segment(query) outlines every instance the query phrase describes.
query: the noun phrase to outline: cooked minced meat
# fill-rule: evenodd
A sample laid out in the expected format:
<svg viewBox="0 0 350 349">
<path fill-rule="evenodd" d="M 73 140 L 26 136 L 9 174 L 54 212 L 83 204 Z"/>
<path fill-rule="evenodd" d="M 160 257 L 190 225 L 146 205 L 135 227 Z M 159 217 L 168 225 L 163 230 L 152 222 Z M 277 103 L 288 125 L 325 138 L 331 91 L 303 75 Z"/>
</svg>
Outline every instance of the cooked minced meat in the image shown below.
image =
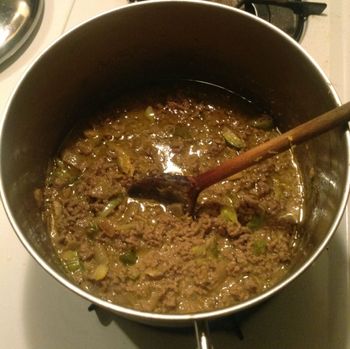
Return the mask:
<svg viewBox="0 0 350 349">
<path fill-rule="evenodd" d="M 45 202 L 45 216 L 50 228 L 52 243 L 67 272 L 76 284 L 95 295 L 113 303 L 145 311 L 164 313 L 190 313 L 226 307 L 246 300 L 268 289 L 285 275 L 297 250 L 299 235 L 298 228 L 299 212 L 303 201 L 301 180 L 292 152 L 288 151 L 236 175 L 203 191 L 198 199 L 195 219 L 187 214 L 179 203 L 165 205 L 156 201 L 128 197 L 127 190 L 131 183 L 148 175 L 163 173 L 175 173 L 185 175 L 196 175 L 278 134 L 271 117 L 243 99 L 222 89 L 197 83 L 187 83 L 166 88 L 162 86 L 154 89 L 123 96 L 108 107 L 103 113 L 65 143 L 50 169 L 43 195 Z"/>
</svg>

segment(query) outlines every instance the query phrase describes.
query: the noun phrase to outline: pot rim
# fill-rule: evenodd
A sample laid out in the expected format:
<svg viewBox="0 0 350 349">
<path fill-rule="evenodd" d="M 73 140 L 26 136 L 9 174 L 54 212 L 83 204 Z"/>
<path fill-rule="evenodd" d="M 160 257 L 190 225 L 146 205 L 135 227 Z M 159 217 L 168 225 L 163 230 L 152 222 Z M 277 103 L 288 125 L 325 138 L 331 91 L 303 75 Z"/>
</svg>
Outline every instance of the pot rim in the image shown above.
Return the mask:
<svg viewBox="0 0 350 349">
<path fill-rule="evenodd" d="M 137 310 L 117 305 L 101 299 L 81 289 L 62 276 L 49 266 L 43 258 L 38 254 L 24 235 L 12 216 L 3 185 L 2 177 L 3 167 L 2 159 L 0 159 L 0 194 L 7 217 L 18 238 L 26 249 L 41 267 L 58 281 L 72 291 L 83 298 L 105 309 L 124 316 L 142 321 L 169 321 L 180 324 L 189 321 L 213 319 L 235 313 L 251 307 L 260 303 L 282 289 L 299 276 L 314 262 L 326 246 L 336 230 L 342 217 L 346 207 L 350 188 L 349 169 L 347 166 L 346 175 L 346 180 L 342 197 L 339 208 L 327 235 L 315 251 L 302 266 L 282 282 L 276 285 L 267 291 L 253 298 L 241 303 L 224 308 L 211 311 L 189 314 L 167 314 L 147 312 Z M 44 58 L 46 54 L 54 46 L 76 30 L 111 13 L 124 11 L 134 7 L 151 6 L 156 3 L 181 3 L 196 4 L 201 6 L 216 7 L 224 9 L 227 11 L 239 12 L 241 16 L 246 16 L 269 28 L 281 36 L 302 53 L 305 57 L 316 69 L 326 85 L 328 85 L 329 91 L 337 105 L 341 104 L 340 100 L 331 82 L 318 64 L 303 47 L 281 30 L 269 23 L 251 14 L 238 9 L 222 4 L 199 0 L 148 0 L 150 1 L 129 4 L 101 13 L 75 26 L 64 34 L 59 37 L 39 54 L 27 68 L 11 94 L 4 111 L 4 116 L 0 125 L 0 155 L 2 151 L 3 133 L 9 111 L 19 89 L 22 83 L 33 68 Z M 348 163 L 350 162 L 349 148 L 350 142 L 349 128 L 345 132 L 346 148 Z"/>
</svg>

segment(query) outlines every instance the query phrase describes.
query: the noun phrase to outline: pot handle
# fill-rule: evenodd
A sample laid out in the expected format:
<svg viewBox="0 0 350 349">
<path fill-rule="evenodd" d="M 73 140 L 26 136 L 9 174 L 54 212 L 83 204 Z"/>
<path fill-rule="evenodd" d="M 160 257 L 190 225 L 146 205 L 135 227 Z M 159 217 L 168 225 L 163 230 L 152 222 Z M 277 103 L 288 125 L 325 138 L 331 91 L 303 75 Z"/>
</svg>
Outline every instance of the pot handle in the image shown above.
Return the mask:
<svg viewBox="0 0 350 349">
<path fill-rule="evenodd" d="M 197 348 L 195 349 L 214 349 L 214 348 L 211 343 L 210 336 L 209 326 L 207 321 L 206 320 L 202 320 L 196 321 L 195 319 L 194 323 L 196 339 L 197 343 Z"/>
</svg>

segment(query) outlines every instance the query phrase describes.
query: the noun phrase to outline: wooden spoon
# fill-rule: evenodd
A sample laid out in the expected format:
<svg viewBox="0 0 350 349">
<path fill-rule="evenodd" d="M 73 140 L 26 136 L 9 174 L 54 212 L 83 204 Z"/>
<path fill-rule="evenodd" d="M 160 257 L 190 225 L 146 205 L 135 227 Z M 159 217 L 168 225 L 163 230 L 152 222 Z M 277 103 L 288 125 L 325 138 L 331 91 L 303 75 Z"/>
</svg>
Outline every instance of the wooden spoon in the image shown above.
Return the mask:
<svg viewBox="0 0 350 349">
<path fill-rule="evenodd" d="M 225 179 L 262 161 L 286 150 L 296 145 L 319 135 L 345 122 L 350 120 L 350 102 L 343 105 L 321 115 L 292 129 L 233 158 L 224 162 L 220 165 L 196 176 L 187 176 L 167 174 L 146 177 L 132 184 L 128 191 L 129 195 L 135 197 L 151 198 L 163 202 L 179 202 L 183 203 L 188 213 L 193 214 L 197 198 L 200 192 L 210 186 Z"/>
</svg>

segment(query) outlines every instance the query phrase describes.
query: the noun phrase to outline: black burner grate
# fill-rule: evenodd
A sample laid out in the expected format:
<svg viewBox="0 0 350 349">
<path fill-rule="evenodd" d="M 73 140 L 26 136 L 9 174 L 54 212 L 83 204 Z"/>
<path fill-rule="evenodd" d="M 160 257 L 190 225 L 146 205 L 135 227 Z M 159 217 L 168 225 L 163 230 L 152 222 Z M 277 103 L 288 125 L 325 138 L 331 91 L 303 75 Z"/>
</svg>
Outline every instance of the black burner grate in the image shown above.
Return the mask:
<svg viewBox="0 0 350 349">
<path fill-rule="evenodd" d="M 267 21 L 276 26 L 298 41 L 300 40 L 305 31 L 305 24 L 309 15 L 321 15 L 327 6 L 325 3 L 315 2 L 307 2 L 300 0 L 207 0 L 210 1 L 215 2 L 238 8 L 253 14 Z M 131 2 L 146 1 L 144 0 L 128 0 Z"/>
<path fill-rule="evenodd" d="M 248 12 L 252 13 L 276 26 L 298 41 L 301 39 L 305 29 L 305 24 L 309 15 L 321 15 L 327 6 L 325 3 L 307 2 L 299 0 L 244 0 L 242 1 L 236 1 L 235 7 L 240 8 Z"/>
</svg>

